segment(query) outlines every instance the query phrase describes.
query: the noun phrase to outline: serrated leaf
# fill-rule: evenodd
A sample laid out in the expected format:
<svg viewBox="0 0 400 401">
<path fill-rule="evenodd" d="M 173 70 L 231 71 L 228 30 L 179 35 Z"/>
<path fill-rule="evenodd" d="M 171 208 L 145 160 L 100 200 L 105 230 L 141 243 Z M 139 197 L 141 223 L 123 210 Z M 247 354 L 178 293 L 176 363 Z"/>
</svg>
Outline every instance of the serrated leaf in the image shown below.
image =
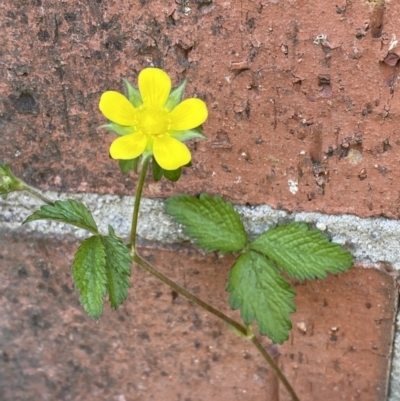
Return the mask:
<svg viewBox="0 0 400 401">
<path fill-rule="evenodd" d="M 95 234 L 98 234 L 98 229 L 90 211 L 86 207 L 83 203 L 71 199 L 63 201 L 56 201 L 54 205 L 45 205 L 26 218 L 26 219 L 22 224 L 37 220 L 44 219 L 58 221 L 70 224 L 87 230 Z"/>
<path fill-rule="evenodd" d="M 104 236 L 101 238 L 105 252 L 105 265 L 107 277 L 107 285 L 111 306 L 116 309 L 126 298 L 128 289 L 130 285 L 129 278 L 131 274 L 130 264 L 132 260 L 127 247 L 120 238 L 115 235 L 113 228 L 109 225 L 109 236 Z"/>
<path fill-rule="evenodd" d="M 188 236 L 195 240 L 195 243 L 207 251 L 213 251 L 217 250 L 223 253 L 230 252 L 236 252 L 245 248 L 247 243 L 247 236 L 242 222 L 238 214 L 234 209 L 231 203 L 225 202 L 218 196 L 212 197 L 206 194 L 201 194 L 199 198 L 187 195 L 180 195 L 169 198 L 166 202 L 166 211 L 178 221 L 186 227 L 185 232 Z"/>
<path fill-rule="evenodd" d="M 167 101 L 164 107 L 169 110 L 171 110 L 177 106 L 182 100 L 183 94 L 184 91 L 186 86 L 187 80 L 185 79 L 182 83 L 182 84 L 177 87 L 172 89 L 170 93 Z"/>
<path fill-rule="evenodd" d="M 103 308 L 103 298 L 106 294 L 107 288 L 107 279 L 105 267 L 105 251 L 101 240 L 99 236 L 92 236 L 82 242 L 75 256 L 72 268 L 75 287 L 81 292 L 80 301 L 90 317 L 96 319 L 101 315 Z"/>
<path fill-rule="evenodd" d="M 318 230 L 309 230 L 307 224 L 294 222 L 288 225 L 282 225 L 271 229 L 254 240 L 254 242 L 249 247 L 265 255 L 276 263 L 280 269 L 284 270 L 289 276 L 300 280 L 307 279 L 322 278 L 326 277 L 327 272 L 334 273 L 342 272 L 350 268 L 353 262 L 353 258 L 349 251 L 343 249 L 340 245 L 333 243 Z"/>
<path fill-rule="evenodd" d="M 132 103 L 133 106 L 137 108 L 141 106 L 143 103 L 142 98 L 140 93 L 136 88 L 131 85 L 127 79 L 123 79 L 123 81 L 126 87 L 127 95 L 128 100 Z"/>
<path fill-rule="evenodd" d="M 178 181 L 181 176 L 182 172 L 182 167 L 177 168 L 179 169 L 173 170 L 163 170 L 163 173 L 166 179 L 167 179 L 170 181 L 174 182 Z"/>
<path fill-rule="evenodd" d="M 100 126 L 96 129 L 105 129 L 114 133 L 121 136 L 131 134 L 134 132 L 133 128 L 129 126 L 124 126 L 111 122 L 107 122 L 109 123 Z"/>
<path fill-rule="evenodd" d="M 275 343 L 282 343 L 289 338 L 289 331 L 292 326 L 289 314 L 295 311 L 295 305 L 293 299 L 296 294 L 289 283 L 282 277 L 278 270 L 274 267 L 273 263 L 263 256 L 253 251 L 249 251 L 239 256 L 229 274 L 229 279 L 226 290 L 230 292 L 229 301 L 232 309 L 240 308 L 240 312 L 243 319 L 246 324 L 251 324 L 255 318 L 257 322 L 260 334 L 268 336 Z"/>
<path fill-rule="evenodd" d="M 163 176 L 163 169 L 159 165 L 154 157 L 152 159 L 152 172 L 154 181 L 157 182 L 161 180 Z"/>
<path fill-rule="evenodd" d="M 138 167 L 140 156 L 136 158 L 128 160 L 119 160 L 119 166 L 123 174 L 128 174 L 132 169 L 136 174 L 138 171 Z"/>
</svg>

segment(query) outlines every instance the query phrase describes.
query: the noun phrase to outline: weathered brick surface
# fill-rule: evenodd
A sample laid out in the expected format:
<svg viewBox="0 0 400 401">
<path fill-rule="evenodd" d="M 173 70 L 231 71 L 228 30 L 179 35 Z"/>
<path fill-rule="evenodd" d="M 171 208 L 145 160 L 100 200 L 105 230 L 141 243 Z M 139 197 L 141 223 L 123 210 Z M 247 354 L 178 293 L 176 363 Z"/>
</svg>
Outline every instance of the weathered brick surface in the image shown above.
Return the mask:
<svg viewBox="0 0 400 401">
<path fill-rule="evenodd" d="M 97 323 L 87 317 L 78 303 L 78 293 L 73 290 L 70 266 L 78 244 L 59 240 L 21 236 L 15 233 L 0 236 L 0 398 L 5 401 L 40 400 L 142 400 L 166 400 L 217 401 L 229 399 L 244 400 L 275 400 L 276 381 L 264 361 L 246 341 L 237 337 L 220 321 L 178 296 L 139 268 L 133 268 L 129 298 L 117 312 L 106 306 L 104 314 Z M 321 280 L 295 284 L 297 311 L 292 317 L 294 327 L 289 341 L 279 348 L 279 364 L 298 393 L 301 400 L 314 401 L 360 400 L 371 401 L 385 400 L 397 290 L 391 276 L 377 270 L 356 268 L 346 273 Z M 170 251 L 143 249 L 142 254 L 174 279 L 221 310 L 236 317 L 229 309 L 224 288 L 232 257 L 202 256 L 192 250 Z M 279 400 L 289 400 L 281 387 Z"/>
<path fill-rule="evenodd" d="M 122 177 L 115 162 L 106 156 L 113 136 L 95 129 L 105 122 L 97 107 L 101 93 L 110 89 L 120 90 L 123 76 L 135 83 L 139 70 L 150 65 L 164 68 L 176 83 L 188 78 L 187 95 L 205 99 L 211 114 L 205 126 L 207 142 L 192 142 L 193 166 L 178 183 L 148 181 L 145 190 L 146 197 L 165 197 L 178 192 L 216 192 L 238 204 L 265 204 L 289 210 L 306 210 L 399 218 L 399 66 L 398 28 L 400 1 L 332 1 L 272 0 L 267 1 L 159 0 L 65 0 L 1 0 L 0 25 L 0 158 L 11 164 L 17 173 L 33 185 L 62 191 L 132 194 L 136 177 Z M 276 384 L 265 364 L 250 346 L 230 333 L 225 327 L 135 268 L 129 300 L 118 312 L 108 310 L 97 324 L 85 316 L 72 289 L 70 266 L 77 244 L 13 235 L 0 237 L 0 322 L 1 334 L 0 395 L 7 400 L 43 399 L 78 400 L 218 400 L 223 399 L 256 400 L 271 396 Z M 279 362 L 303 400 L 383 400 L 386 392 L 397 290 L 391 277 L 379 271 L 354 268 L 348 273 L 322 281 L 296 285 L 298 311 L 293 317 L 294 326 L 290 341 L 280 348 Z M 214 300 L 219 308 L 228 311 L 224 289 L 229 264 L 226 259 L 154 251 L 145 251 L 168 273 L 196 293 Z M 281 400 L 288 398 L 281 389 Z M 385 5 L 375 9 L 372 3 Z"/>
<path fill-rule="evenodd" d="M 151 64 L 166 69 L 176 82 L 188 77 L 188 94 L 199 96 L 207 101 L 210 111 L 209 121 L 205 126 L 208 142 L 192 143 L 194 166 L 178 184 L 162 183 L 148 185 L 147 196 L 167 196 L 172 193 L 205 191 L 222 194 L 237 203 L 266 204 L 291 209 L 399 217 L 398 166 L 400 101 L 398 83 L 399 63 L 395 59 L 400 51 L 395 45 L 400 15 L 400 3 L 396 1 L 318 2 L 273 0 L 261 2 L 246 0 L 223 2 L 208 1 L 83 0 L 54 1 L 48 0 L 3 0 L 0 21 L 2 32 L 0 42 L 0 157 L 13 164 L 30 183 L 65 191 L 81 191 L 127 193 L 133 189 L 133 178 L 120 178 L 115 162 L 109 160 L 107 155 L 112 136 L 95 130 L 104 120 L 97 109 L 100 94 L 107 89 L 120 89 L 122 76 L 135 82 L 139 70 Z M 317 44 L 312 43 L 318 35 L 328 35 Z M 384 8 L 372 8 L 373 3 L 385 3 Z M 384 62 L 389 52 L 393 55 Z"/>
</svg>

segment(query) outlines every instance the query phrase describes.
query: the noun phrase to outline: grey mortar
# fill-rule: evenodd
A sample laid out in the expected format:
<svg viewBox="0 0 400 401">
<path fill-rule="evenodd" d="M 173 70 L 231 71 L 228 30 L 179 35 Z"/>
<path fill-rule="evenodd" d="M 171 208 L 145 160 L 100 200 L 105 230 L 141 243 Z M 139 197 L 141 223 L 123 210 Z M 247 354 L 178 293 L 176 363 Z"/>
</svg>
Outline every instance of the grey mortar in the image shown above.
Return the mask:
<svg viewBox="0 0 400 401">
<path fill-rule="evenodd" d="M 364 219 L 351 215 L 329 215 L 311 212 L 290 213 L 283 211 L 276 210 L 266 205 L 260 206 L 235 206 L 241 216 L 247 231 L 252 238 L 279 223 L 293 221 L 301 221 L 306 222 L 325 232 L 331 237 L 332 241 L 340 244 L 349 249 L 357 260 L 366 264 L 375 265 L 379 262 L 389 262 L 395 269 L 400 270 L 400 221 L 381 218 L 370 218 Z M 51 199 L 73 199 L 81 201 L 91 210 L 95 219 L 98 223 L 101 232 L 106 233 L 108 225 L 112 225 L 118 235 L 125 239 L 129 237 L 132 209 L 134 197 L 110 195 L 86 194 L 58 194 L 54 192 L 48 192 L 44 194 Z M 13 193 L 5 200 L 0 198 L 0 228 L 14 229 L 23 232 L 39 232 L 45 234 L 72 234 L 80 239 L 88 235 L 85 231 L 62 223 L 46 221 L 35 221 L 21 227 L 22 221 L 43 203 L 24 193 Z M 169 244 L 182 242 L 189 239 L 184 234 L 184 229 L 165 213 L 163 200 L 142 199 L 139 217 L 138 235 L 143 239 Z"/>
</svg>

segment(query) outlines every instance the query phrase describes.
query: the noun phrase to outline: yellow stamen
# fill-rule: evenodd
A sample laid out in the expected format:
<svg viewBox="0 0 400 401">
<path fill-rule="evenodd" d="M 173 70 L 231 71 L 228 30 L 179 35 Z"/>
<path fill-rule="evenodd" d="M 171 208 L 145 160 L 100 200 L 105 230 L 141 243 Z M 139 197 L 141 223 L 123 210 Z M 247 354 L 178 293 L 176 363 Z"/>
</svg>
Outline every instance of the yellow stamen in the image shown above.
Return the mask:
<svg viewBox="0 0 400 401">
<path fill-rule="evenodd" d="M 152 137 L 166 134 L 170 128 L 170 120 L 168 115 L 168 111 L 161 109 L 157 109 L 142 107 L 139 111 L 137 121 L 138 129 L 146 135 Z"/>
</svg>

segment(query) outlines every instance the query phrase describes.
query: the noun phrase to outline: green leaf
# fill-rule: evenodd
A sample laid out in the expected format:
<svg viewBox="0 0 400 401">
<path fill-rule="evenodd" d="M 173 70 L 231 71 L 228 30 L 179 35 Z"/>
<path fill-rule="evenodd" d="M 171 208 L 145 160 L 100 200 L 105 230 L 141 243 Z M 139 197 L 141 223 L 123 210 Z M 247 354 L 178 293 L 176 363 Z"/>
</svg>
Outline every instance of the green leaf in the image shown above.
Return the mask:
<svg viewBox="0 0 400 401">
<path fill-rule="evenodd" d="M 326 277 L 327 272 L 334 273 L 342 272 L 348 269 L 352 266 L 353 260 L 352 255 L 337 244 L 333 243 L 318 230 L 309 230 L 307 224 L 294 222 L 288 225 L 282 225 L 271 229 L 254 240 L 250 248 L 263 254 L 272 260 L 277 263 L 278 267 L 286 272 L 289 276 L 300 280 L 307 279 L 322 278 Z"/>
<path fill-rule="evenodd" d="M 132 169 L 137 175 L 138 170 L 138 166 L 140 158 L 140 156 L 136 158 L 128 160 L 119 160 L 119 166 L 123 174 L 128 174 Z"/>
<path fill-rule="evenodd" d="M 253 251 L 248 251 L 239 257 L 230 272 L 229 279 L 226 290 L 230 292 L 229 301 L 232 309 L 240 308 L 241 316 L 246 324 L 251 324 L 255 318 L 259 328 L 260 334 L 268 336 L 275 343 L 282 343 L 289 338 L 289 331 L 292 326 L 289 314 L 295 311 L 295 306 L 293 299 L 296 294 L 289 284 L 281 275 L 278 270 L 274 267 L 273 263 L 263 256 Z"/>
<path fill-rule="evenodd" d="M 90 211 L 86 207 L 83 203 L 71 199 L 63 201 L 56 201 L 54 205 L 45 205 L 28 217 L 22 224 L 41 219 L 45 219 L 63 222 L 85 229 L 95 234 L 98 234 L 98 229 Z"/>
<path fill-rule="evenodd" d="M 127 247 L 120 238 L 115 235 L 113 228 L 109 225 L 109 236 L 104 236 L 101 238 L 105 252 L 105 265 L 108 282 L 107 285 L 111 306 L 116 309 L 126 298 L 128 289 L 130 285 L 129 278 L 131 274 L 130 264 L 132 261 L 130 254 Z"/>
<path fill-rule="evenodd" d="M 111 122 L 107 122 L 109 123 L 100 126 L 96 129 L 105 129 L 114 133 L 121 136 L 131 134 L 135 131 L 134 130 L 133 128 L 129 126 L 124 126 Z"/>
<path fill-rule="evenodd" d="M 127 79 L 123 79 L 124 85 L 125 83 L 127 93 L 127 97 L 134 107 L 138 108 L 139 107 L 143 104 L 142 98 L 140 93 L 136 88 L 131 85 Z"/>
<path fill-rule="evenodd" d="M 200 126 L 194 129 L 182 131 L 173 131 L 169 134 L 173 137 L 178 140 L 182 142 L 188 141 L 194 139 L 206 139 L 206 137 L 203 133 L 202 126 Z"/>
<path fill-rule="evenodd" d="M 187 82 L 186 78 L 182 83 L 182 84 L 177 87 L 172 89 L 170 93 L 167 101 L 164 107 L 169 110 L 173 109 L 182 101 L 183 93 L 185 89 Z"/>
<path fill-rule="evenodd" d="M 161 180 L 163 176 L 163 170 L 159 165 L 154 157 L 152 159 L 152 172 L 154 181 L 157 182 Z"/>
<path fill-rule="evenodd" d="M 178 181 L 181 176 L 182 172 L 182 167 L 177 168 L 179 169 L 173 170 L 163 170 L 163 173 L 166 179 L 167 179 L 170 181 L 174 182 Z"/>
<path fill-rule="evenodd" d="M 197 198 L 187 195 L 180 195 L 169 198 L 166 202 L 166 211 L 178 221 L 186 227 L 185 234 L 194 239 L 196 244 L 208 251 L 213 251 L 217 250 L 223 253 L 230 252 L 236 252 L 245 248 L 247 243 L 247 236 L 242 222 L 238 214 L 234 209 L 231 203 L 225 202 L 218 196 L 213 198 L 206 194 L 202 194 Z"/>
<path fill-rule="evenodd" d="M 81 292 L 80 301 L 90 317 L 96 319 L 101 315 L 103 307 L 103 298 L 106 294 L 107 288 L 107 278 L 105 268 L 105 252 L 100 236 L 92 236 L 82 242 L 75 256 L 72 268 L 75 287 Z"/>
</svg>

